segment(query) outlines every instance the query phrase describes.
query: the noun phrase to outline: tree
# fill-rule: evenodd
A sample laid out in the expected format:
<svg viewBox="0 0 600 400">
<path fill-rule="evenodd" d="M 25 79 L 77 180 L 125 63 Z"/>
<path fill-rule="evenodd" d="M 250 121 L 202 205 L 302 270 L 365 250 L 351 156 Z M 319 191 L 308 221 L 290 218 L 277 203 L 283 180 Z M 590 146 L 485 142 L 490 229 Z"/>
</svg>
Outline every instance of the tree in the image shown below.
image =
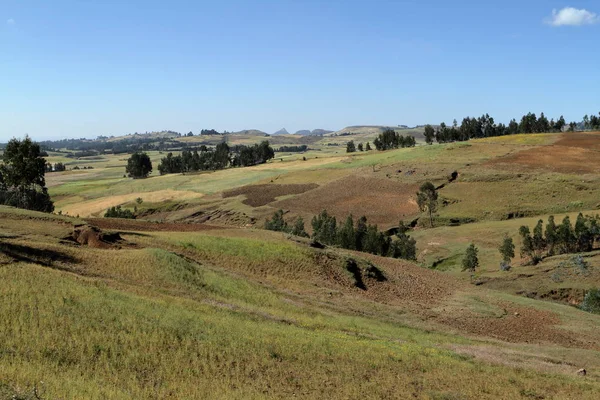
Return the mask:
<svg viewBox="0 0 600 400">
<path fill-rule="evenodd" d="M 469 271 L 473 274 L 479 265 L 478 256 L 478 250 L 472 242 L 467 249 L 464 257 L 462 263 L 463 267 L 463 271 Z"/>
<path fill-rule="evenodd" d="M 326 210 L 324 210 L 318 215 L 313 217 L 311 223 L 313 230 L 313 239 L 326 244 L 335 244 L 337 239 L 337 222 L 335 217 L 329 216 Z"/>
<path fill-rule="evenodd" d="M 369 142 L 366 143 L 365 151 L 369 151 L 372 150 L 372 149 Z"/>
<path fill-rule="evenodd" d="M 499 251 L 502 257 L 502 262 L 501 266 L 510 267 L 511 259 L 515 257 L 515 247 L 512 239 L 506 234 L 501 245 L 499 248 Z"/>
<path fill-rule="evenodd" d="M 519 233 L 521 237 L 522 241 L 522 245 L 520 253 L 522 257 L 526 256 L 530 258 L 534 264 L 538 264 L 536 263 L 540 261 L 535 257 L 535 250 L 529 227 L 525 226 L 521 226 L 519 229 Z"/>
<path fill-rule="evenodd" d="M 152 164 L 149 156 L 145 153 L 136 152 L 129 158 L 127 164 L 126 169 L 126 173 L 131 177 L 135 179 L 146 178 L 152 171 Z"/>
<path fill-rule="evenodd" d="M 351 141 L 347 142 L 347 146 L 346 151 L 347 153 L 351 153 L 356 151 L 356 148 L 353 140 L 349 140 Z"/>
<path fill-rule="evenodd" d="M 305 230 L 305 225 L 303 220 L 302 217 L 298 216 L 294 223 L 293 227 L 291 229 L 290 233 L 297 236 L 304 237 L 308 237 L 308 235 Z"/>
<path fill-rule="evenodd" d="M 425 182 L 420 188 L 419 192 L 417 192 L 417 203 L 421 212 L 428 211 L 430 221 L 430 225 L 433 229 L 433 213 L 437 212 L 438 200 L 438 194 L 436 190 L 434 185 L 430 182 Z"/>
<path fill-rule="evenodd" d="M 554 216 L 548 216 L 548 222 L 546 226 L 545 233 L 545 240 L 548 247 L 548 255 L 550 256 L 554 255 L 555 247 L 558 240 L 557 228 L 555 223 Z"/>
<path fill-rule="evenodd" d="M 268 219 L 265 223 L 265 229 L 274 231 L 287 232 L 288 230 L 288 224 L 284 221 L 283 216 L 284 213 L 283 210 L 279 209 L 273 215 L 272 219 Z"/>
<path fill-rule="evenodd" d="M 575 224 L 574 234 L 576 239 L 576 250 L 579 252 L 584 252 L 591 251 L 593 247 L 594 238 L 587 224 L 587 220 L 582 213 L 579 213 Z"/>
<path fill-rule="evenodd" d="M 355 233 L 354 224 L 353 220 L 352 215 L 349 215 L 346 220 L 344 224 L 340 228 L 338 231 L 338 243 L 340 247 L 347 249 L 355 249 Z"/>
<path fill-rule="evenodd" d="M 0 204 L 44 212 L 51 212 L 55 209 L 46 188 L 45 183 L 46 161 L 38 143 L 33 142 L 27 135 L 23 140 L 11 139 L 6 146 L 3 155 L 3 162 L 0 166 Z"/>
<path fill-rule="evenodd" d="M 39 144 L 34 142 L 27 136 L 22 141 L 15 139 L 10 140 L 6 146 L 3 157 L 4 164 L 0 166 L 0 172 L 2 173 L 4 182 L 8 187 L 23 188 L 45 187 L 45 168 L 46 160 L 41 156 L 41 152 Z"/>
<path fill-rule="evenodd" d="M 362 216 L 357 222 L 356 228 L 355 231 L 355 249 L 359 251 L 363 251 L 364 241 L 366 236 L 367 230 L 367 220 L 366 216 Z"/>
<path fill-rule="evenodd" d="M 405 231 L 401 231 L 397 234 L 398 240 L 393 241 L 391 247 L 390 251 L 390 255 L 395 258 L 400 258 L 408 260 L 416 260 L 416 241 L 405 233 Z"/>
<path fill-rule="evenodd" d="M 131 219 L 135 219 L 135 215 L 128 209 L 122 209 L 121 205 L 117 205 L 119 206 L 109 208 L 105 213 L 104 216 L 106 218 L 116 218 Z"/>
<path fill-rule="evenodd" d="M 569 216 L 565 216 L 561 224 L 557 230 L 558 243 L 561 254 L 568 253 L 572 252 L 576 239 L 571 224 Z"/>
<path fill-rule="evenodd" d="M 359 143 L 357 148 L 359 152 L 360 150 L 361 152 L 364 151 L 363 145 L 362 141 L 361 143 Z"/>
<path fill-rule="evenodd" d="M 429 124 L 425 126 L 425 129 L 424 134 L 426 143 L 430 145 L 432 144 L 435 137 L 435 132 L 434 128 L 430 125 Z"/>
<path fill-rule="evenodd" d="M 542 251 L 546 246 L 543 234 L 543 221 L 539 220 L 535 227 L 534 227 L 532 240 L 533 242 L 533 248 L 536 252 L 539 257 Z"/>
</svg>

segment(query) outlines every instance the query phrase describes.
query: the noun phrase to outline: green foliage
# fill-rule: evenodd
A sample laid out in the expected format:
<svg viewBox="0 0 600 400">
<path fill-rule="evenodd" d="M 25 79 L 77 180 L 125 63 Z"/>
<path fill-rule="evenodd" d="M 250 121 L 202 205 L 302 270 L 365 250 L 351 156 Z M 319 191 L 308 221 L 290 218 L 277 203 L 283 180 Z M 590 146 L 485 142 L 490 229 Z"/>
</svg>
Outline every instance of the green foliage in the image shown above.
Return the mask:
<svg viewBox="0 0 600 400">
<path fill-rule="evenodd" d="M 437 212 L 438 200 L 438 194 L 434 185 L 430 182 L 427 182 L 421 185 L 419 192 L 417 192 L 417 203 L 421 212 L 427 211 L 429 215 L 430 221 L 430 225 L 433 229 L 433 213 Z"/>
<path fill-rule="evenodd" d="M 586 294 L 582 303 L 580 307 L 584 311 L 590 312 L 591 313 L 600 314 L 600 289 L 590 289 Z"/>
<path fill-rule="evenodd" d="M 252 146 L 236 146 L 233 151 L 237 153 L 233 160 L 233 166 L 250 166 L 264 163 L 274 157 L 274 150 L 270 146 L 268 141 L 263 141 L 259 144 L 256 144 Z"/>
<path fill-rule="evenodd" d="M 290 231 L 291 234 L 296 236 L 305 237 L 309 237 L 305 230 L 305 226 L 304 221 L 302 217 L 298 216 L 293 225 Z"/>
<path fill-rule="evenodd" d="M 142 178 L 146 178 L 152 171 L 152 164 L 149 156 L 145 153 L 136 152 L 128 159 L 126 169 L 126 173 L 131 177 L 137 179 Z"/>
<path fill-rule="evenodd" d="M 225 143 L 218 144 L 214 150 L 203 145 L 193 151 L 184 149 L 180 155 L 173 155 L 173 153 L 168 153 L 166 157 L 162 158 L 158 168 L 160 174 L 181 173 L 224 169 L 230 165 L 235 166 L 250 166 L 264 163 L 273 158 L 275 153 L 268 141 L 264 141 L 259 144 L 251 146 L 236 146 L 232 149 Z"/>
<path fill-rule="evenodd" d="M 329 215 L 325 209 L 319 215 L 314 217 L 312 221 L 313 233 L 313 239 L 325 244 L 332 245 L 336 245 L 346 249 L 361 251 L 382 256 L 412 260 L 416 260 L 416 241 L 408 236 L 405 232 L 399 232 L 395 240 L 379 231 L 377 225 L 367 225 L 367 220 L 365 216 L 361 217 L 357 222 L 355 227 L 352 215 L 347 217 L 344 224 L 338 227 L 335 217 Z"/>
<path fill-rule="evenodd" d="M 349 140 L 351 141 L 347 142 L 346 152 L 349 153 L 355 152 L 356 150 L 356 148 L 353 140 Z"/>
<path fill-rule="evenodd" d="M 117 205 L 119 206 L 114 206 L 110 208 L 105 212 L 104 217 L 107 218 L 116 218 L 131 219 L 135 219 L 135 215 L 128 209 L 122 209 L 121 205 Z"/>
<path fill-rule="evenodd" d="M 273 217 L 265 222 L 265 229 L 275 231 L 288 232 L 288 226 L 283 218 L 283 214 L 284 214 L 283 210 L 279 209 L 273 215 Z"/>
<path fill-rule="evenodd" d="M 324 210 L 318 215 L 313 217 L 311 223 L 313 230 L 313 239 L 325 244 L 329 244 L 332 245 L 336 243 L 337 239 L 337 222 L 335 217 L 328 214 L 326 210 Z"/>
<path fill-rule="evenodd" d="M 478 254 L 478 250 L 472 242 L 467 249 L 464 258 L 462 262 L 464 272 L 466 270 L 474 273 L 476 269 L 479 265 Z"/>
<path fill-rule="evenodd" d="M 551 256 L 557 254 L 565 254 L 579 252 L 588 252 L 593 250 L 595 243 L 600 237 L 600 231 L 599 216 L 585 216 L 580 212 L 575 223 L 575 228 L 573 229 L 569 216 L 565 216 L 558 228 L 555 224 L 554 216 L 549 216 L 545 231 L 545 237 L 542 233 L 543 221 L 539 220 L 534 229 L 533 238 L 527 226 L 520 226 L 519 233 L 522 239 L 521 255 L 530 258 L 534 264 L 538 263 L 544 256 Z"/>
<path fill-rule="evenodd" d="M 557 228 L 555 223 L 554 216 L 549 216 L 545 231 L 545 240 L 548 247 L 548 255 L 553 255 L 555 247 L 558 241 L 558 237 Z"/>
<path fill-rule="evenodd" d="M 523 116 L 518 123 L 514 117 L 507 126 L 502 123 L 496 124 L 493 117 L 488 114 L 485 114 L 478 118 L 464 117 L 460 126 L 455 122 L 452 127 L 448 127 L 443 121 L 435 131 L 435 139 L 440 143 L 469 140 L 475 138 L 482 138 L 527 133 L 562 132 L 567 124 L 563 116 L 554 121 L 554 119 L 548 120 L 542 111 L 539 118 L 533 113 L 529 113 Z M 426 127 L 425 136 L 427 143 L 430 143 L 431 130 Z M 571 122 L 570 129 L 575 130 L 576 124 Z"/>
<path fill-rule="evenodd" d="M 304 152 L 308 150 L 308 146 L 306 145 L 290 145 L 286 146 L 282 146 L 277 149 L 277 152 Z"/>
<path fill-rule="evenodd" d="M 367 142 L 365 147 L 365 151 L 369 151 L 372 150 L 372 149 L 369 142 Z"/>
<path fill-rule="evenodd" d="M 509 264 L 510 264 L 511 259 L 515 257 L 515 247 L 512 238 L 511 238 L 507 235 L 506 234 L 501 245 L 499 248 L 499 251 L 502 257 L 503 262 Z"/>
<path fill-rule="evenodd" d="M 431 145 L 432 144 L 435 137 L 435 132 L 434 128 L 430 125 L 429 124 L 425 126 L 424 134 L 426 143 Z"/>
<path fill-rule="evenodd" d="M 353 215 L 349 215 L 346 220 L 344 224 L 340 228 L 338 232 L 338 245 L 343 248 L 350 249 L 355 249 L 356 244 L 355 241 L 355 235 L 354 222 L 352 216 Z"/>
<path fill-rule="evenodd" d="M 363 142 L 359 143 L 357 148 L 359 152 L 360 150 L 361 152 L 364 151 L 363 143 L 361 143 Z"/>
<path fill-rule="evenodd" d="M 397 234 L 398 240 L 392 241 L 391 246 L 390 255 L 394 258 L 398 258 L 416 261 L 416 240 L 405 234 L 405 232 L 400 232 Z"/>
<path fill-rule="evenodd" d="M 26 209 L 45 212 L 51 212 L 55 209 L 46 188 L 45 183 L 46 162 L 42 155 L 39 144 L 32 141 L 27 135 L 24 140 L 11 139 L 4 150 L 3 162 L 0 166 L 0 204 Z"/>
<path fill-rule="evenodd" d="M 296 236 L 305 237 L 309 237 L 305 230 L 304 222 L 302 217 L 298 217 L 294 222 L 294 224 L 290 227 L 283 217 L 284 213 L 281 209 L 274 213 L 272 218 L 267 220 L 265 223 L 265 229 L 269 230 L 289 233 Z"/>
<path fill-rule="evenodd" d="M 575 246 L 575 235 L 573 231 L 569 216 L 565 216 L 561 224 L 558 228 L 557 231 L 559 250 L 561 254 L 568 253 L 574 251 Z"/>
<path fill-rule="evenodd" d="M 374 144 L 377 150 L 386 150 L 399 148 L 412 147 L 416 146 L 416 141 L 413 136 L 407 135 L 406 137 L 397 133 L 391 129 L 387 129 L 382 133 L 374 140 Z"/>
<path fill-rule="evenodd" d="M 33 189 L 45 187 L 45 168 L 46 160 L 42 157 L 39 144 L 34 142 L 27 136 L 22 141 L 14 138 L 9 141 L 4 150 L 3 159 L 3 163 L 0 167 L 1 181 L 8 187 L 16 188 Z"/>
</svg>

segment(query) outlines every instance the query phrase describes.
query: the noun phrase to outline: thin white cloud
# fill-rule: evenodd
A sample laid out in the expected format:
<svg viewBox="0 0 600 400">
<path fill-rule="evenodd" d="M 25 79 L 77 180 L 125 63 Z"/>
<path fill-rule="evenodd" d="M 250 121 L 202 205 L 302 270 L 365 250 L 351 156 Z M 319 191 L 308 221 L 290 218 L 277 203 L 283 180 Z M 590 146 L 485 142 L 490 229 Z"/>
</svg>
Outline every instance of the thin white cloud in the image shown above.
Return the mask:
<svg viewBox="0 0 600 400">
<path fill-rule="evenodd" d="M 566 7 L 560 10 L 553 9 L 551 17 L 546 20 L 547 24 L 557 27 L 564 26 L 578 26 L 595 24 L 600 22 L 600 18 L 597 14 L 584 9 L 578 9 L 571 7 Z"/>
<path fill-rule="evenodd" d="M 5 22 L 9 25 L 15 25 L 16 23 L 16 21 L 12 18 L 10 18 Z"/>
</svg>

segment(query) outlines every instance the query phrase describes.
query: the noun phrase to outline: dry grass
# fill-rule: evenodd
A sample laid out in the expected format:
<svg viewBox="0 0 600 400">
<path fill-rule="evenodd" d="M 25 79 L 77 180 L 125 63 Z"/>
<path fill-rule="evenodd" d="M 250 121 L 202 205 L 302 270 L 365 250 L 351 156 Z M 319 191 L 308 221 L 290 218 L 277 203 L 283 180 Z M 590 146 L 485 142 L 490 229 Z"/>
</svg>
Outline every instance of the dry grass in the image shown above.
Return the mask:
<svg viewBox="0 0 600 400">
<path fill-rule="evenodd" d="M 460 354 L 469 346 L 484 345 L 494 348 L 498 356 L 515 350 L 525 353 L 531 349 L 479 339 L 465 339 L 461 330 L 429 318 L 428 303 L 450 308 L 458 316 L 461 306 L 478 310 L 475 319 L 486 315 L 491 300 L 514 303 L 509 299 L 483 296 L 484 306 L 473 307 L 463 301 L 446 303 L 457 286 L 477 291 L 442 275 L 400 261 L 369 257 L 389 276 L 388 288 L 371 282 L 367 294 L 346 284 L 350 281 L 342 262 L 349 253 L 330 250 L 321 253 L 271 232 L 232 229 L 197 233 L 121 234 L 135 248 L 95 249 L 63 243 L 59 239 L 67 227 L 61 219 L 52 222 L 57 227 L 49 229 L 47 221 L 28 218 L 29 223 L 12 232 L 15 223 L 2 226 L 13 237 L 0 239 L 9 244 L 64 255 L 46 262 L 12 262 L 0 265 L 2 285 L 0 308 L 0 393 L 24 393 L 36 382 L 45 398 L 203 398 L 209 393 L 211 398 L 392 398 L 408 396 L 419 398 L 518 398 L 532 395 L 557 398 L 593 398 L 600 388 L 596 373 L 583 380 L 572 375 L 572 369 L 552 369 L 540 375 L 537 370 L 549 362 L 576 364 L 560 346 L 539 347 L 540 360 L 516 358 L 514 365 L 499 364 L 483 357 Z M 413 286 L 415 295 L 422 289 L 435 293 L 419 307 L 410 307 Z M 597 351 L 587 351 L 590 371 L 600 364 Z M 577 316 L 571 317 L 584 327 L 593 327 L 596 319 L 585 321 Z M 532 308 L 532 299 L 527 304 L 513 306 L 525 310 Z M 557 313 L 560 307 L 553 305 L 549 313 Z M 401 291 L 394 295 L 393 285 Z"/>
</svg>

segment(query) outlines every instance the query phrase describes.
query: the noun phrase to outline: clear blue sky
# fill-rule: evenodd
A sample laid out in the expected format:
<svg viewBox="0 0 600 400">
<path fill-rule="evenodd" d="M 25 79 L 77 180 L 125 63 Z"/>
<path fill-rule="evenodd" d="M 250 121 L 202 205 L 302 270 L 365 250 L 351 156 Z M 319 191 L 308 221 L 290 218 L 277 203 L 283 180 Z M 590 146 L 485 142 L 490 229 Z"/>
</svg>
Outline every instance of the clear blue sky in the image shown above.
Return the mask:
<svg viewBox="0 0 600 400">
<path fill-rule="evenodd" d="M 0 5 L 0 141 L 27 133 L 35 139 L 106 135 L 167 129 L 196 133 L 201 129 L 235 130 L 257 128 L 270 133 L 285 126 L 289 131 L 318 128 L 335 129 L 357 124 L 408 125 L 445 122 L 488 112 L 502 122 L 530 111 L 579 120 L 585 113 L 600 112 L 600 23 L 600 3 L 595 0 L 413 1 L 283 1 L 137 1 L 49 1 L 1 0 Z M 567 20 L 551 25 L 552 11 L 569 6 L 580 10 L 577 15 L 555 14 Z"/>
</svg>

